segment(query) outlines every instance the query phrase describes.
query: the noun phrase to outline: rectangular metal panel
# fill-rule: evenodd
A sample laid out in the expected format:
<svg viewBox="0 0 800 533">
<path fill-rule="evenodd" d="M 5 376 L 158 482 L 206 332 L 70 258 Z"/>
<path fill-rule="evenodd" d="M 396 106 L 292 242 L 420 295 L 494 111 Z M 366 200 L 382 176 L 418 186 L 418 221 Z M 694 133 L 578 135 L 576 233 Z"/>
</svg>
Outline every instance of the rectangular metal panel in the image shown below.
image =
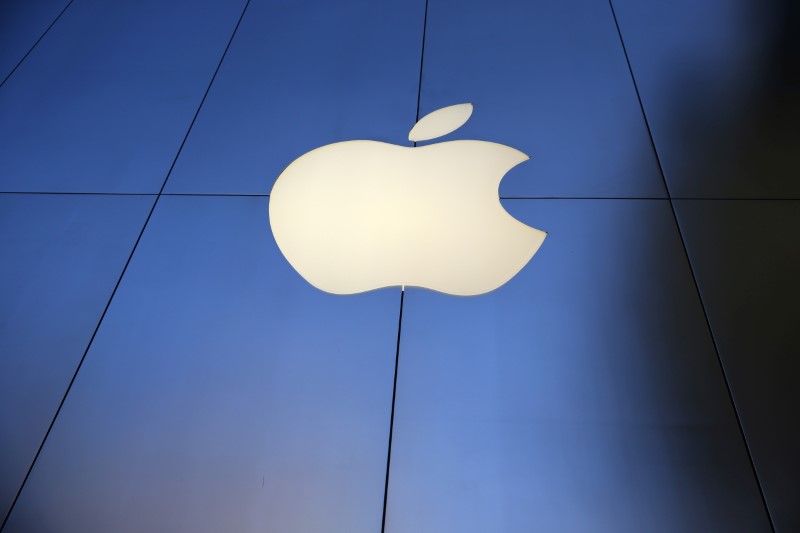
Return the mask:
<svg viewBox="0 0 800 533">
<path fill-rule="evenodd" d="M 0 3 L 0 83 L 5 79 L 46 30 L 68 3 L 69 0 L 34 0 L 26 2 L 8 1 Z"/>
<path fill-rule="evenodd" d="M 0 191 L 158 192 L 181 143 L 242 10 L 244 1 L 208 0 L 200 2 L 185 0 L 166 2 L 155 0 L 115 2 L 81 0 L 72 5 L 0 91 Z"/>
<path fill-rule="evenodd" d="M 797 6 L 791 1 L 710 0 L 704 1 L 612 0 L 656 145 L 672 195 L 677 197 L 744 198 L 800 198 L 800 163 L 796 157 L 800 143 L 800 87 L 798 83 Z"/>
<path fill-rule="evenodd" d="M 8 510 L 91 337 L 133 246 L 153 201 L 152 197 L 127 196 L 29 195 L 0 195 L 0 353 L 0 522 Z"/>
<path fill-rule="evenodd" d="M 679 531 L 770 531 L 668 203 L 661 200 L 518 200 L 504 202 L 511 214 L 530 225 L 549 231 L 546 242 L 522 272 L 499 290 L 476 298 L 456 298 L 420 290 L 408 290 L 405 297 L 387 519 L 389 532 L 584 531 L 602 532 Z"/>
<path fill-rule="evenodd" d="M 706 201 L 676 201 L 676 208 L 710 321 L 772 516 L 778 531 L 800 531 L 800 509 L 797 504 L 800 491 L 800 419 L 798 415 L 798 377 L 800 373 L 800 336 L 797 307 L 800 296 L 800 201 Z"/>
<path fill-rule="evenodd" d="M 264 198 L 162 197 L 62 412 L 11 517 L 7 531 L 43 531 L 53 524 L 63 532 L 189 531 L 374 532 L 380 528 L 400 290 L 384 290 L 348 297 L 331 296 L 308 285 L 286 262 L 273 242 L 267 223 L 268 200 Z"/>
<path fill-rule="evenodd" d="M 408 145 L 407 134 L 415 122 L 424 13 L 424 0 L 380 2 L 361 0 L 334 2 L 320 0 L 304 2 L 253 2 L 167 185 L 167 192 L 266 194 L 286 166 L 305 152 L 329 143 L 357 139 L 367 139 Z"/>
<path fill-rule="evenodd" d="M 469 122 L 451 137 L 477 139 L 509 144 L 532 157 L 530 161 L 513 170 L 499 187 L 502 196 L 663 197 L 664 189 L 609 6 L 603 1 L 587 0 L 532 2 L 521 0 L 466 2 L 454 0 L 432 0 L 429 5 L 421 99 L 421 114 L 452 104 L 472 102 L 476 108 Z"/>
</svg>

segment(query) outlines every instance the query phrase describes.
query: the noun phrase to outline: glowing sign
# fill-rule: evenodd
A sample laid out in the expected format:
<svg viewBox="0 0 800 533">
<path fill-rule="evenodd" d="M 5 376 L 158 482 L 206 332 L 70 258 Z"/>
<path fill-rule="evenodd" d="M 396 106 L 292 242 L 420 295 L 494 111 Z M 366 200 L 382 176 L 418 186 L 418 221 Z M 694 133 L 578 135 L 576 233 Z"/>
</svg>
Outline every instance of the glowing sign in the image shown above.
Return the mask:
<svg viewBox="0 0 800 533">
<path fill-rule="evenodd" d="M 321 290 L 337 294 L 352 294 L 389 286 L 416 286 L 455 295 L 476 295 L 492 291 L 507 282 L 528 263 L 547 235 L 512 218 L 500 204 L 498 190 L 501 179 L 512 168 L 530 158 L 509 146 L 477 140 L 450 141 L 419 147 L 407 147 L 366 140 L 356 140 L 327 145 L 308 152 L 291 163 L 278 178 L 270 194 L 269 215 L 273 235 L 284 256 L 303 278 Z M 464 124 L 473 112 L 471 103 L 442 108 L 422 118 L 408 134 L 411 141 L 427 140 L 448 134 Z"/>
</svg>

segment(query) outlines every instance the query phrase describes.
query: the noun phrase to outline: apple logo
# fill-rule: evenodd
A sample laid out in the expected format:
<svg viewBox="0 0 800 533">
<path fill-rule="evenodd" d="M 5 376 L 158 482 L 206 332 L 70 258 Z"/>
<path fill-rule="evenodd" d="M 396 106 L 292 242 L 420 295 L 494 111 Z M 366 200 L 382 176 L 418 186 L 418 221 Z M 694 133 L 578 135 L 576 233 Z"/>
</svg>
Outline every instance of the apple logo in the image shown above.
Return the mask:
<svg viewBox="0 0 800 533">
<path fill-rule="evenodd" d="M 269 218 L 275 241 L 290 264 L 312 285 L 331 294 L 353 294 L 390 286 L 416 286 L 454 295 L 480 295 L 502 286 L 524 267 L 541 245 L 547 233 L 527 226 L 510 215 L 499 202 L 499 182 L 509 170 L 530 158 L 524 153 L 502 144 L 473 140 L 458 140 L 411 148 L 364 139 L 324 145 L 297 158 L 280 174 L 269 196 Z M 409 140 L 416 142 L 441 137 L 463 125 L 472 114 L 472 104 L 460 104 L 439 109 L 422 118 L 410 131 Z"/>
</svg>

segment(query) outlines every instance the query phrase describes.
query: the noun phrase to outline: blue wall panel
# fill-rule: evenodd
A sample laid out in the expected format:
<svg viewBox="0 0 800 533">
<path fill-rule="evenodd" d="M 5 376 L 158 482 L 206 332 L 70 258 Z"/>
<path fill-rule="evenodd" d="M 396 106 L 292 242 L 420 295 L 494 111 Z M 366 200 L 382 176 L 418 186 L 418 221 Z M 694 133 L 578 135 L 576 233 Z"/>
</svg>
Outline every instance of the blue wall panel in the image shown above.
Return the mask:
<svg viewBox="0 0 800 533">
<path fill-rule="evenodd" d="M 796 2 L 777 0 L 752 1 L 746 0 L 682 0 L 666 2 L 655 0 L 614 0 L 614 4 L 650 125 L 672 195 L 676 197 L 737 198 L 800 198 L 800 164 L 796 156 L 800 142 L 800 78 L 796 72 L 800 61 L 800 44 L 797 37 L 798 13 Z"/>
<path fill-rule="evenodd" d="M 18 195 L 0 195 L 0 304 L 0 516 L 5 516 L 23 479 L 105 307 L 152 204 L 153 198 L 132 196 Z"/>
<path fill-rule="evenodd" d="M 456 298 L 412 288 L 406 293 L 386 531 L 671 531 L 769 531 L 770 523 L 726 387 L 727 376 L 773 519 L 780 532 L 796 530 L 796 351 L 791 306 L 797 299 L 796 206 L 790 202 L 676 200 L 688 262 L 657 163 L 662 163 L 673 197 L 797 198 L 796 55 L 789 2 L 470 1 L 252 0 L 190 132 L 190 125 L 245 5 L 245 1 L 111 2 L 76 0 L 0 90 L 0 191 L 101 192 L 97 195 L 0 195 L 0 422 L 0 509 L 9 507 L 183 139 L 189 132 L 152 219 L 4 531 L 379 531 L 381 519 L 400 293 L 396 288 L 350 297 L 327 296 L 306 284 L 283 259 L 268 232 L 268 198 L 233 198 L 225 195 L 265 195 L 290 161 L 319 145 L 358 138 L 405 144 L 416 114 L 467 101 L 475 103 L 474 117 L 449 138 L 474 138 L 508 144 L 533 157 L 509 173 L 499 188 L 509 212 L 550 235 L 530 266 L 499 291 L 477 298 Z M 61 8 L 45 1 L 1 4 L 0 65 L 16 63 Z M 657 150 L 657 160 L 626 59 L 627 49 Z"/>
<path fill-rule="evenodd" d="M 241 13 L 244 2 L 222 0 L 161 2 L 156 0 L 120 2 L 81 0 L 72 5 L 0 91 L 0 191 L 158 192 Z"/>
<path fill-rule="evenodd" d="M 663 186 L 608 4 L 602 1 L 584 0 L 534 2 L 507 0 L 495 2 L 432 0 L 429 6 L 421 100 L 422 114 L 453 103 L 474 102 L 474 117 L 452 137 L 484 139 L 510 145 L 532 156 L 501 184 L 500 191 L 503 196 L 647 197 L 664 195 Z"/>
<path fill-rule="evenodd" d="M 400 290 L 385 290 L 347 298 L 330 296 L 306 284 L 284 260 L 267 229 L 267 198 L 162 198 L 161 199 L 64 408 L 11 517 L 6 531 L 47 531 L 54 523 L 63 532 L 187 531 L 376 532 L 380 527 Z"/>
<path fill-rule="evenodd" d="M 575 531 L 582 532 L 769 531 L 769 525 L 736 423 L 676 228 L 667 201 L 506 200 L 509 210 L 524 222 L 549 231 L 548 238 L 534 259 L 511 283 L 481 298 L 455 298 L 419 290 L 407 291 L 403 318 L 387 528 L 389 532 Z"/>
<path fill-rule="evenodd" d="M 47 29 L 69 2 L 68 0 L 31 0 L 25 2 L 6 0 L 0 3 L 0 82 L 6 79 L 21 60 Z"/>
<path fill-rule="evenodd" d="M 325 144 L 354 139 L 369 139 L 408 145 L 407 134 L 415 121 L 424 12 L 423 0 L 375 2 L 365 0 L 332 2 L 322 0 L 310 2 L 254 2 L 249 9 L 224 64 L 183 150 L 166 190 L 172 193 L 233 193 L 268 194 L 275 180 L 285 167 L 301 154 Z"/>
</svg>

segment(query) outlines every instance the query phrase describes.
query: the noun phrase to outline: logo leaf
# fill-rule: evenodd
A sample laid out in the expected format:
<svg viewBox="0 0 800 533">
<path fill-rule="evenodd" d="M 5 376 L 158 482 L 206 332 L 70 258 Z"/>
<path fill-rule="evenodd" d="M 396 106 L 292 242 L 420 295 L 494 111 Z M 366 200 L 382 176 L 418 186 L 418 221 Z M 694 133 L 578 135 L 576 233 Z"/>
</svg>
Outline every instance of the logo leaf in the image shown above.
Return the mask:
<svg viewBox="0 0 800 533">
<path fill-rule="evenodd" d="M 453 132 L 467 122 L 473 111 L 473 105 L 470 103 L 464 103 L 450 106 L 439 109 L 428 114 L 418 121 L 411 130 L 409 134 L 409 140 L 415 142 L 428 140 L 440 137 Z"/>
</svg>

